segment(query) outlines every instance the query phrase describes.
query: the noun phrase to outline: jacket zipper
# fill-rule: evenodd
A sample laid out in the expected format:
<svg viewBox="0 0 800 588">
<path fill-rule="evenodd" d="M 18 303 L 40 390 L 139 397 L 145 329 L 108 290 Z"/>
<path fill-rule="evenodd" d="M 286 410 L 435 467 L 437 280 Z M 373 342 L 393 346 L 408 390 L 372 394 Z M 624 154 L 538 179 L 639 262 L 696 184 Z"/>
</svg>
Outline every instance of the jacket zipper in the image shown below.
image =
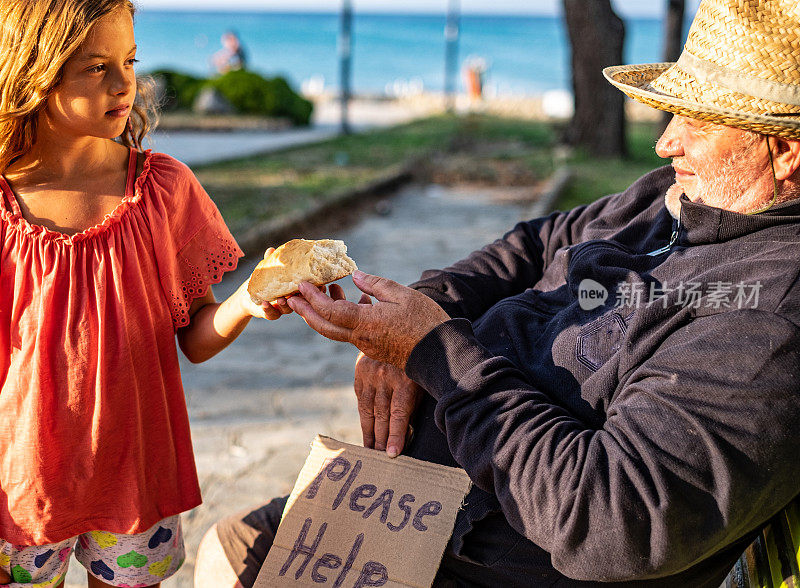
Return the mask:
<svg viewBox="0 0 800 588">
<path fill-rule="evenodd" d="M 680 219 L 678 219 L 677 224 L 670 237 L 668 244 L 647 254 L 649 256 L 658 256 L 668 252 L 677 240 L 680 231 L 681 225 Z"/>
</svg>

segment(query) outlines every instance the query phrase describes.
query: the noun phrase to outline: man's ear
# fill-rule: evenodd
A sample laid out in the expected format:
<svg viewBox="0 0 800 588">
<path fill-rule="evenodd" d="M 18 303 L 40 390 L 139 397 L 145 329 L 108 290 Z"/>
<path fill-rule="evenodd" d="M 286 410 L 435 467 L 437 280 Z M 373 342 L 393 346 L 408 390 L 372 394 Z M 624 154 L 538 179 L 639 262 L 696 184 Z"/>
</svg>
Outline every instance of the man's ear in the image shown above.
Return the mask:
<svg viewBox="0 0 800 588">
<path fill-rule="evenodd" d="M 776 180 L 785 180 L 793 176 L 800 168 L 800 140 L 792 140 L 774 136 L 768 136 L 767 140 L 772 151 L 772 156 Z"/>
</svg>

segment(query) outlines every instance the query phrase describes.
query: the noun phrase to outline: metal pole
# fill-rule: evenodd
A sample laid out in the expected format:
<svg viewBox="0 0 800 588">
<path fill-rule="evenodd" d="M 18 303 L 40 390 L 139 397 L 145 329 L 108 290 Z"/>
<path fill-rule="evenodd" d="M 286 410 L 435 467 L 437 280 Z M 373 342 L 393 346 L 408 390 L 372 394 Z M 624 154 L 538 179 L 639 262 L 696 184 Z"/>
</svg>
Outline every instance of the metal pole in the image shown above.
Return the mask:
<svg viewBox="0 0 800 588">
<path fill-rule="evenodd" d="M 342 134 L 349 134 L 351 129 L 349 124 L 348 109 L 351 96 L 351 75 L 352 53 L 352 0 L 343 0 L 341 16 L 341 24 L 338 48 L 340 60 L 340 91 L 341 123 L 340 130 Z"/>
<path fill-rule="evenodd" d="M 448 112 L 452 112 L 455 107 L 455 89 L 458 72 L 458 54 L 460 19 L 460 0 L 449 0 L 445 31 L 445 105 Z"/>
</svg>

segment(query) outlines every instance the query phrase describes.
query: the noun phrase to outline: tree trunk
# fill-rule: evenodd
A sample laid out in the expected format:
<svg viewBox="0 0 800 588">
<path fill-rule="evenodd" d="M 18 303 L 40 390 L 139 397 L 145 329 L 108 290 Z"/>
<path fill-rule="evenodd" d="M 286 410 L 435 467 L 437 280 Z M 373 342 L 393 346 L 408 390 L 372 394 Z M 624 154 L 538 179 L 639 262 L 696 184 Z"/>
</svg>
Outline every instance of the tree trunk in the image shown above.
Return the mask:
<svg viewBox="0 0 800 588">
<path fill-rule="evenodd" d="M 672 62 L 677 61 L 681 53 L 683 45 L 684 30 L 685 0 L 667 0 L 667 7 L 665 19 L 663 61 L 668 62 Z M 672 117 L 670 113 L 664 112 L 662 119 L 662 131 L 664 130 Z"/>
<path fill-rule="evenodd" d="M 667 8 L 665 20 L 665 27 L 664 48 L 663 57 L 665 62 L 672 62 L 677 61 L 681 53 L 683 46 L 685 7 L 685 0 L 667 0 Z"/>
<path fill-rule="evenodd" d="M 609 0 L 563 0 L 565 17 L 572 50 L 572 79 L 575 104 L 575 113 L 564 137 L 568 144 L 585 148 L 592 154 L 605 157 L 626 155 L 625 131 L 624 94 L 607 82 L 601 73 L 604 67 L 621 64 L 625 32 L 623 21 L 614 13 Z"/>
</svg>

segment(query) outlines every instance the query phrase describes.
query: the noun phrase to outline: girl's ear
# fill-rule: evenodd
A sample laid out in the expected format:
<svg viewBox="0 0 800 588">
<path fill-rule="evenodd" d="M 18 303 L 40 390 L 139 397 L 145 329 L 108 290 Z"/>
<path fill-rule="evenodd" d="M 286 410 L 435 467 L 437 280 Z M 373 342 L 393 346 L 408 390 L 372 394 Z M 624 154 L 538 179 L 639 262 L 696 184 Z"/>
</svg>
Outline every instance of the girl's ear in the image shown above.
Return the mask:
<svg viewBox="0 0 800 588">
<path fill-rule="evenodd" d="M 773 136 L 768 136 L 767 139 L 771 147 L 776 180 L 784 180 L 793 176 L 800 167 L 800 141 Z"/>
</svg>

